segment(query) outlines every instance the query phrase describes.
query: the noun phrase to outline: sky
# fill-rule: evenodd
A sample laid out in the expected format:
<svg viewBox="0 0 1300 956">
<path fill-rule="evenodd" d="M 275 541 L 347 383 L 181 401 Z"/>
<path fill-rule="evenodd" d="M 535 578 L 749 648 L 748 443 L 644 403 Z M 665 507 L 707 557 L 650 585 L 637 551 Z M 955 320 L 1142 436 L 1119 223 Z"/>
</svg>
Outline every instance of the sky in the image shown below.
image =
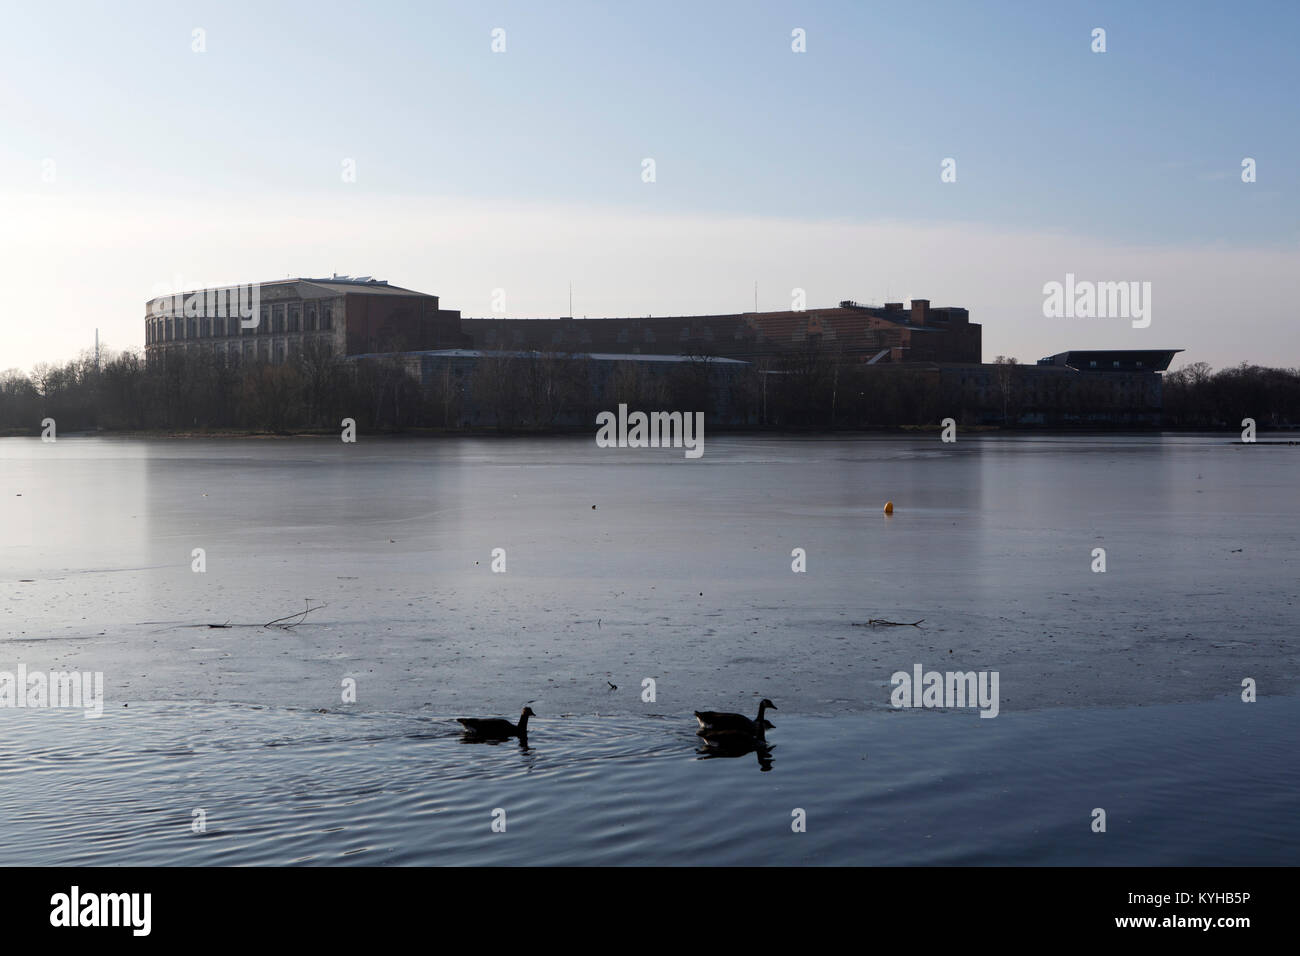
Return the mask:
<svg viewBox="0 0 1300 956">
<path fill-rule="evenodd" d="M 984 360 L 1006 353 L 1027 361 L 1070 348 L 1185 348 L 1175 363 L 1300 365 L 1300 122 L 1300 3 L 868 3 L 862 2 L 450 3 L 63 3 L 7 5 L 0 46 L 0 370 L 72 359 L 100 337 L 110 349 L 141 348 L 146 300 L 161 292 L 297 276 L 368 275 L 433 294 L 466 316 L 547 317 L 576 316 L 734 313 L 759 308 L 790 309 L 797 288 L 811 307 L 917 299 L 967 307 L 984 329 Z M 1043 315 L 1045 283 L 1077 280 L 1151 282 L 1151 322 Z M 1242 182 L 1244 159 L 1254 159 L 1255 182 Z"/>
</svg>

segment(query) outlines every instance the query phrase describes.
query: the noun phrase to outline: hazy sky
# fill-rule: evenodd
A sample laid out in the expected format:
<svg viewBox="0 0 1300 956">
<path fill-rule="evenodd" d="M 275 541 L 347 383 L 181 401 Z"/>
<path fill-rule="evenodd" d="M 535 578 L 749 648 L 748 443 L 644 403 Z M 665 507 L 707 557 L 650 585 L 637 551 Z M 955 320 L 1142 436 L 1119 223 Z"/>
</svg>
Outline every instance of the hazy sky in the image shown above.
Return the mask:
<svg viewBox="0 0 1300 956">
<path fill-rule="evenodd" d="M 146 299 L 165 288 L 339 273 L 371 275 L 434 294 L 468 316 L 490 316 L 493 289 L 505 289 L 506 316 L 566 315 L 571 280 L 575 315 L 689 314 L 752 309 L 756 280 L 761 309 L 789 308 L 792 288 L 805 288 L 809 307 L 929 297 L 936 305 L 965 305 L 984 327 L 985 360 L 1004 352 L 1028 361 L 1071 347 L 1187 348 L 1176 362 L 1300 364 L 1299 56 L 1300 3 L 971 3 L 756 2 L 264 3 L 21 4 L 7 7 L 0 39 L 0 369 L 68 359 L 92 344 L 95 327 L 111 348 L 141 347 Z M 1084 280 L 1152 282 L 1151 326 L 1139 330 L 1123 319 L 1045 319 L 1042 286 L 1070 272 Z M 1243 158 L 1255 159 L 1257 182 L 1242 182 Z M 940 181 L 944 159 L 955 159 L 956 182 Z M 806 53 L 792 51 L 794 29 L 806 31 Z M 1106 53 L 1092 52 L 1096 27 L 1105 30 Z M 655 182 L 643 182 L 643 159 L 654 159 Z M 505 52 L 492 52 L 495 29 L 504 29 Z"/>
</svg>

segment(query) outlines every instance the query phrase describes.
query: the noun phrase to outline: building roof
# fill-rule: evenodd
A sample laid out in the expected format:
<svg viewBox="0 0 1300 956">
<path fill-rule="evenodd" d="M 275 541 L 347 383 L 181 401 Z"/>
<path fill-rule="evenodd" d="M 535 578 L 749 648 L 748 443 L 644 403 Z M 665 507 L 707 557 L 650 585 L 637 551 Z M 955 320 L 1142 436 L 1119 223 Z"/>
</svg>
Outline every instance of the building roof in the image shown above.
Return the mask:
<svg viewBox="0 0 1300 956">
<path fill-rule="evenodd" d="M 292 280 L 336 294 L 367 294 L 436 297 L 429 294 L 391 285 L 384 281 L 370 279 L 366 281 L 349 279 L 342 277 L 338 279 L 302 279 Z"/>
<path fill-rule="evenodd" d="M 1166 371 L 1175 356 L 1183 349 L 1164 349 L 1160 350 L 1070 350 L 1040 359 L 1036 364 L 1042 366 L 1049 365 L 1062 366 L 1077 370 L 1130 370 L 1138 368 L 1149 371 Z"/>
<path fill-rule="evenodd" d="M 303 298 L 318 298 L 329 295 L 351 294 L 413 296 L 437 299 L 436 296 L 389 284 L 386 280 L 378 280 L 368 277 L 335 276 L 321 279 L 299 277 L 274 280 L 259 283 L 213 286 L 192 289 L 179 293 L 183 300 L 197 293 L 213 289 L 232 290 L 255 284 L 261 290 L 297 286 L 296 293 Z M 148 306 L 160 299 L 173 299 L 177 293 L 170 293 L 163 296 L 156 296 L 147 301 Z"/>
</svg>

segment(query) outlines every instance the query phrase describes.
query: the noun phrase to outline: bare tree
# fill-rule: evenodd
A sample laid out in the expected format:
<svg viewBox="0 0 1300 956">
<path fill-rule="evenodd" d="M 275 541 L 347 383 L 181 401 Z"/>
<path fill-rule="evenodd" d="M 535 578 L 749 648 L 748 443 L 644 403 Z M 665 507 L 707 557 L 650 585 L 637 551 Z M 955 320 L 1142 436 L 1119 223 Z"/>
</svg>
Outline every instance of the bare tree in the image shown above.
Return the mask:
<svg viewBox="0 0 1300 956">
<path fill-rule="evenodd" d="M 1003 424 L 1008 424 L 1009 414 L 1009 408 L 1014 402 L 1018 405 L 1019 391 L 1019 376 L 1017 368 L 1019 364 L 1017 358 L 1000 355 L 994 359 L 994 373 L 995 381 L 1002 407 L 1002 418 Z"/>
</svg>

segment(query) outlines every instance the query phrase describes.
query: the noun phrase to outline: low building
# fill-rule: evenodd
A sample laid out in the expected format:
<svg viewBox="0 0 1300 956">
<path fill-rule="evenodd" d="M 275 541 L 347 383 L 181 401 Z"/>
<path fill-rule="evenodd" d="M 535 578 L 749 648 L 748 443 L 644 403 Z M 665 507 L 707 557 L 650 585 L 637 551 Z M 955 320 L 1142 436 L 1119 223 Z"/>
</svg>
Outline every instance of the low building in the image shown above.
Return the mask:
<svg viewBox="0 0 1300 956">
<path fill-rule="evenodd" d="M 617 353 L 567 353 L 508 350 L 447 349 L 349 356 L 347 361 L 396 363 L 418 382 L 427 398 L 445 411 L 441 424 L 457 427 L 491 427 L 522 424 L 572 426 L 588 426 L 597 411 L 614 409 L 621 402 L 658 408 L 683 401 L 691 406 L 680 411 L 706 411 L 713 425 L 743 425 L 753 423 L 747 375 L 753 368 L 750 362 L 720 357 Z"/>
<path fill-rule="evenodd" d="M 1163 374 L 1180 349 L 1157 350 L 1071 350 L 1041 359 L 1034 365 L 1004 364 L 956 365 L 940 367 L 940 388 L 947 403 L 965 411 L 970 419 L 979 423 L 1059 426 L 1074 425 L 1116 425 L 1153 426 L 1161 424 L 1163 401 Z"/>
</svg>

